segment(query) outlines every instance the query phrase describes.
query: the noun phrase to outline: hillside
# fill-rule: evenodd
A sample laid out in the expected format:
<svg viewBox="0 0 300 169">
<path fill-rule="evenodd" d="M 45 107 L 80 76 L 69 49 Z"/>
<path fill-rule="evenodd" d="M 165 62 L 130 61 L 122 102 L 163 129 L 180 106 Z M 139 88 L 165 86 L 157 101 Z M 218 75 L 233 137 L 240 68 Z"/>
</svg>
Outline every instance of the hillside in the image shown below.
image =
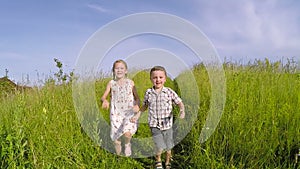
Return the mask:
<svg viewBox="0 0 300 169">
<path fill-rule="evenodd" d="M 16 91 L 23 91 L 27 89 L 28 89 L 32 88 L 27 86 L 22 86 L 15 83 L 7 77 L 6 76 L 1 78 L 0 79 L 0 95 L 6 94 L 8 93 L 12 93 Z"/>
</svg>

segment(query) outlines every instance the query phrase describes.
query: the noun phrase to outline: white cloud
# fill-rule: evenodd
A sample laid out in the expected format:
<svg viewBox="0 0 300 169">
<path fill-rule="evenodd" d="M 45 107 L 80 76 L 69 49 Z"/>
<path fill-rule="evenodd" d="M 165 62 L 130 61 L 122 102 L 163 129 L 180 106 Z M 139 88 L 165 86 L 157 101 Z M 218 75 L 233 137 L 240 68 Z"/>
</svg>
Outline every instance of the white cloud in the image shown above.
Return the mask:
<svg viewBox="0 0 300 169">
<path fill-rule="evenodd" d="M 273 1 L 225 1 L 227 3 L 219 4 L 214 1 L 205 3 L 201 2 L 199 4 L 200 7 L 197 15 L 194 17 L 192 22 L 196 22 L 201 28 L 207 36 L 211 39 L 218 50 L 220 55 L 227 56 L 237 56 L 241 57 L 245 56 L 260 57 L 267 57 L 277 55 L 294 56 L 300 52 L 299 48 L 300 40 L 300 24 L 299 19 L 300 15 L 298 10 L 294 1 Z"/>
<path fill-rule="evenodd" d="M 102 13 L 106 13 L 110 11 L 109 10 L 98 4 L 93 4 L 95 3 L 92 4 L 90 3 L 86 5 L 88 6 L 88 7 Z"/>
</svg>

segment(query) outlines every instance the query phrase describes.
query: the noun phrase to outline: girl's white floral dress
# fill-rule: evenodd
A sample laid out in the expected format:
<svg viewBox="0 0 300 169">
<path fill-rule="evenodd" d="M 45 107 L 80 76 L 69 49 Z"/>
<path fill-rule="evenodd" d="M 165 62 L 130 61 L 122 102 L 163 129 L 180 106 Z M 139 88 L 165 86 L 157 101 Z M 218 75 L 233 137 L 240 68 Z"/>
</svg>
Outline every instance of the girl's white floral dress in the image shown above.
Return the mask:
<svg viewBox="0 0 300 169">
<path fill-rule="evenodd" d="M 133 86 L 131 85 L 133 84 L 131 80 L 126 78 L 120 86 L 117 82 L 118 81 L 112 80 L 111 83 L 111 105 L 110 110 L 111 134 L 111 138 L 113 141 L 117 139 L 121 136 L 126 132 L 130 132 L 133 135 L 137 130 L 137 122 L 135 123 L 130 122 L 130 118 L 135 115 L 134 114 L 133 109 L 132 110 L 134 103 L 134 98 L 132 90 Z"/>
</svg>

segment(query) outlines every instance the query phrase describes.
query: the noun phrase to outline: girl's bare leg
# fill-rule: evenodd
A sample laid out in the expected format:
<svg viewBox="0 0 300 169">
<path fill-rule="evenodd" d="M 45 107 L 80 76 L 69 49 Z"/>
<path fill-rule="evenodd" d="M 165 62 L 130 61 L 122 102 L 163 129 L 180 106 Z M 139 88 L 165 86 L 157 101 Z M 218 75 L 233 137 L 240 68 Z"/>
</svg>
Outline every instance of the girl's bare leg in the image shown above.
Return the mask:
<svg viewBox="0 0 300 169">
<path fill-rule="evenodd" d="M 125 134 L 124 132 L 124 138 L 125 144 L 126 144 L 130 143 L 132 136 L 130 132 L 126 132 Z"/>
<path fill-rule="evenodd" d="M 132 136 L 130 132 L 126 132 L 124 135 L 125 147 L 125 156 L 131 156 L 131 152 L 132 154 L 131 149 L 131 143 L 130 143 Z"/>
<path fill-rule="evenodd" d="M 122 149 L 121 145 L 121 141 L 119 140 L 115 140 L 114 142 L 116 154 L 119 155 L 120 155 Z"/>
</svg>

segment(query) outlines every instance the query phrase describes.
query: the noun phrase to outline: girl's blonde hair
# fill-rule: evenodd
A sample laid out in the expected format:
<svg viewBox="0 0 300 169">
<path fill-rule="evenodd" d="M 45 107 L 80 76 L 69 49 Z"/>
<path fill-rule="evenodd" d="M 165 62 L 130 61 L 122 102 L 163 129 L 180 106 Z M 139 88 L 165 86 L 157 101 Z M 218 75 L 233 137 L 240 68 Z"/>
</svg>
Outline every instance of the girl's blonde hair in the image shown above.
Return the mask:
<svg viewBox="0 0 300 169">
<path fill-rule="evenodd" d="M 120 59 L 118 60 L 116 60 L 113 64 L 112 70 L 113 74 L 113 79 L 115 79 L 115 75 L 114 70 L 117 63 L 123 63 L 127 71 L 128 67 L 127 64 L 124 60 Z M 127 73 L 126 76 L 127 78 Z"/>
</svg>

